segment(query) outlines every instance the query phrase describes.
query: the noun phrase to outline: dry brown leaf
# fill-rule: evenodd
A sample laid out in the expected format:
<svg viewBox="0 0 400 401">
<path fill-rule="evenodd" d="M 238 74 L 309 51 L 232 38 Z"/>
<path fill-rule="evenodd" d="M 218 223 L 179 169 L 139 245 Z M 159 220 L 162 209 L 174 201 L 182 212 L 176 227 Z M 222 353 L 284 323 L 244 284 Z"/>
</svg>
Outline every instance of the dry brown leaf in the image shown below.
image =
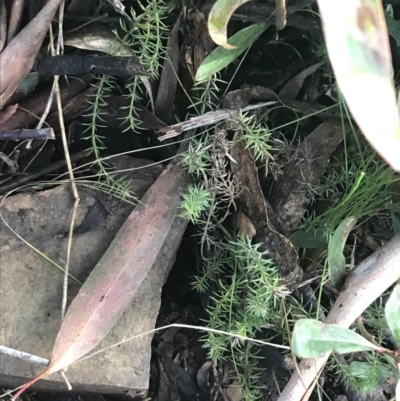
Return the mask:
<svg viewBox="0 0 400 401">
<path fill-rule="evenodd" d="M 0 110 L 1 110 L 17 88 L 19 84 L 31 69 L 42 44 L 51 22 L 62 0 L 49 0 L 47 3 L 32 21 L 8 44 L 1 54 L 0 61 Z"/>
</svg>

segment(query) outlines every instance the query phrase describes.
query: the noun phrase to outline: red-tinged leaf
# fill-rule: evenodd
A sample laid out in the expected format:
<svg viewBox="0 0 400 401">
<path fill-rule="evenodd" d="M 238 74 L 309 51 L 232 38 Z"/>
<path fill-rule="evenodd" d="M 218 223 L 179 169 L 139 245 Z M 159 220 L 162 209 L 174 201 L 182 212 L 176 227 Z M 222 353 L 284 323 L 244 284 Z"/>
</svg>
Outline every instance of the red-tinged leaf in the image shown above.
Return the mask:
<svg viewBox="0 0 400 401">
<path fill-rule="evenodd" d="M 169 232 L 177 213 L 186 179 L 185 172 L 178 166 L 171 164 L 156 181 L 133 211 L 118 233 L 107 251 L 92 272 L 69 307 L 56 339 L 49 365 L 45 371 L 26 385 L 15 395 L 15 399 L 32 384 L 41 378 L 65 368 L 81 358 L 95 347 L 107 334 L 130 303 L 149 272 Z"/>
<path fill-rule="evenodd" d="M 1 53 L 0 62 L 0 110 L 2 109 L 11 96 L 15 91 L 20 83 L 31 69 L 47 32 L 50 24 L 62 0 L 48 0 L 46 4 L 33 20 L 9 43 Z"/>
</svg>

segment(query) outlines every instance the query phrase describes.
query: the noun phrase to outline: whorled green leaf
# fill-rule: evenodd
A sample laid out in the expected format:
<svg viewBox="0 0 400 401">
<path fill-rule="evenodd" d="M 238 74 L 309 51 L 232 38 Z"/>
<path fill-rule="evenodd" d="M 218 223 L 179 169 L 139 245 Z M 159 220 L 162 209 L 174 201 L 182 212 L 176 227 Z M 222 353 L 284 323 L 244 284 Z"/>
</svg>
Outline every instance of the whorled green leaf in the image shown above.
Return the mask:
<svg viewBox="0 0 400 401">
<path fill-rule="evenodd" d="M 295 324 L 293 333 L 291 349 L 296 356 L 304 358 L 316 358 L 322 356 L 328 352 L 335 351 L 341 354 L 360 351 L 373 350 L 380 350 L 380 348 L 371 343 L 363 337 L 349 329 L 336 325 L 328 325 L 316 320 L 308 319 L 300 319 Z"/>
<path fill-rule="evenodd" d="M 393 72 L 387 28 L 381 0 L 318 0 L 319 8 L 323 23 L 326 46 L 338 85 L 356 122 L 367 139 L 378 152 L 395 170 L 400 171 L 400 120 L 397 108 L 393 77 Z"/>
<path fill-rule="evenodd" d="M 388 300 L 385 307 L 385 314 L 387 323 L 398 345 L 400 346 L 400 283 L 394 287 L 391 295 Z"/>
<path fill-rule="evenodd" d="M 231 45 L 227 43 L 227 26 L 231 16 L 236 9 L 241 5 L 249 1 L 250 0 L 217 0 L 213 6 L 210 12 L 208 20 L 208 25 L 209 33 L 211 37 L 215 43 L 222 46 L 227 49 L 234 49 L 237 47 Z"/>
<path fill-rule="evenodd" d="M 238 32 L 230 38 L 230 44 L 236 48 L 229 50 L 221 46 L 218 47 L 211 53 L 207 57 L 200 66 L 195 77 L 196 81 L 203 81 L 220 71 L 227 66 L 239 56 L 254 43 L 257 38 L 266 30 L 269 24 L 265 23 L 260 23 L 249 26 Z"/>
<path fill-rule="evenodd" d="M 349 234 L 354 227 L 357 221 L 357 217 L 349 217 L 342 222 L 337 228 L 334 233 L 328 247 L 328 266 L 329 278 L 332 284 L 338 289 L 340 289 L 345 272 L 345 258 L 343 254 L 344 247 L 347 240 Z"/>
</svg>

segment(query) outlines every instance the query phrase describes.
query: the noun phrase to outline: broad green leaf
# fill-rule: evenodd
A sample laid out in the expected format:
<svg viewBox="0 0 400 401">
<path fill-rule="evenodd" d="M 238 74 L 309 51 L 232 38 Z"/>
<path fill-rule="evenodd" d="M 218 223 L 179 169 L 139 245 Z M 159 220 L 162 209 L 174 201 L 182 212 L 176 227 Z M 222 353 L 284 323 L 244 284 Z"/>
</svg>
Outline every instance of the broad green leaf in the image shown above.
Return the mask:
<svg viewBox="0 0 400 401">
<path fill-rule="evenodd" d="M 131 302 L 153 265 L 176 217 L 185 183 L 185 172 L 173 162 L 161 175 L 143 197 L 141 202 L 137 205 L 119 231 L 108 249 L 93 270 L 70 305 L 57 335 L 49 365 L 41 374 L 21 388 L 15 396 L 16 398 L 31 385 L 41 378 L 65 368 L 81 358 L 99 344 L 107 334 Z"/>
<path fill-rule="evenodd" d="M 388 300 L 385 307 L 385 314 L 387 323 L 398 345 L 400 346 L 400 283 L 394 287 L 391 295 Z"/>
<path fill-rule="evenodd" d="M 295 355 L 304 358 L 316 358 L 322 356 L 328 352 L 335 351 L 341 354 L 360 351 L 373 350 L 381 350 L 363 337 L 349 329 L 336 325 L 328 325 L 316 320 L 308 319 L 300 319 L 295 324 L 293 333 L 291 349 Z"/>
<path fill-rule="evenodd" d="M 356 122 L 367 139 L 378 152 L 395 170 L 400 171 L 400 120 L 397 108 L 390 49 L 386 24 L 381 0 L 318 0 L 319 8 L 323 23 L 326 46 L 338 85 Z"/>
<path fill-rule="evenodd" d="M 266 30 L 269 25 L 266 22 L 249 26 L 238 32 L 230 38 L 231 45 L 237 47 L 230 50 L 220 46 L 213 50 L 207 57 L 200 66 L 195 77 L 196 81 L 203 81 L 220 71 L 227 66 L 239 56 L 254 43 L 257 38 Z"/>
<path fill-rule="evenodd" d="M 290 235 L 289 239 L 296 248 L 322 249 L 327 249 L 327 242 L 325 238 L 321 232 L 315 232 L 311 230 L 309 231 L 303 230 L 299 230 Z"/>
<path fill-rule="evenodd" d="M 329 278 L 332 284 L 339 290 L 341 286 L 345 272 L 345 258 L 343 254 L 344 247 L 346 243 L 349 234 L 354 227 L 358 219 L 354 217 L 349 217 L 342 222 L 335 231 L 332 237 L 328 247 L 328 266 Z"/>
<path fill-rule="evenodd" d="M 234 49 L 237 47 L 231 45 L 227 43 L 227 26 L 231 16 L 236 9 L 241 5 L 249 1 L 250 0 L 217 0 L 213 6 L 210 12 L 208 20 L 208 25 L 209 33 L 211 37 L 215 43 L 222 46 L 227 49 Z"/>
</svg>

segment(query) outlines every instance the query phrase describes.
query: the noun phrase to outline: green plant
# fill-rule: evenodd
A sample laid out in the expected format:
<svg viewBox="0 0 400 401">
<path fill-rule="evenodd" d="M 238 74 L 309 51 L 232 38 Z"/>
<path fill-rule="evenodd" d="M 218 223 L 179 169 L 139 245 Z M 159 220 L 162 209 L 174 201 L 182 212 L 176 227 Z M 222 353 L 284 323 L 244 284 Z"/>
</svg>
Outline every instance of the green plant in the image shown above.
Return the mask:
<svg viewBox="0 0 400 401">
<path fill-rule="evenodd" d="M 259 251 L 259 246 L 253 245 L 248 237 L 235 238 L 235 233 L 230 233 L 222 226 L 231 212 L 231 207 L 235 208 L 235 200 L 240 191 L 235 181 L 228 165 L 232 143 L 228 141 L 227 130 L 231 128 L 220 125 L 211 132 L 203 132 L 192 136 L 187 152 L 180 155 L 180 163 L 192 176 L 193 182 L 184 196 L 181 204 L 182 214 L 198 226 L 200 233 L 199 238 L 204 268 L 195 279 L 193 285 L 198 291 L 209 294 L 207 326 L 218 329 L 246 336 L 253 337 L 263 328 L 273 326 L 279 321 L 282 294 L 284 289 L 281 284 L 279 273 L 268 258 L 268 253 Z M 210 357 L 217 363 L 227 360 L 232 366 L 233 376 L 238 381 L 245 401 L 258 399 L 260 390 L 258 386 L 259 375 L 257 347 L 247 342 L 242 343 L 217 333 L 207 333 L 203 340 Z M 271 149 L 269 130 L 257 120 L 256 116 L 246 115 L 241 117 L 231 126 L 242 133 L 242 139 L 258 161 L 267 158 Z M 191 115 L 200 115 L 217 107 L 217 79 L 214 77 L 195 85 L 190 111 Z M 254 283 L 253 287 L 249 289 L 248 282 Z"/>
<path fill-rule="evenodd" d="M 233 35 L 230 39 L 230 44 L 235 48 L 228 49 L 221 46 L 218 47 L 210 53 L 200 66 L 196 74 L 196 81 L 201 82 L 206 80 L 226 67 L 249 48 L 262 33 L 267 29 L 268 25 L 265 23 L 260 23 L 245 28 Z"/>
<path fill-rule="evenodd" d="M 390 199 L 392 190 L 390 186 L 400 178 L 384 163 L 378 159 L 375 153 L 369 148 L 362 148 L 358 151 L 345 151 L 345 158 L 343 162 L 332 163 L 329 167 L 320 184 L 312 188 L 312 197 L 315 201 L 331 201 L 337 199 L 331 208 L 318 216 L 314 214 L 305 217 L 299 228 L 322 232 L 325 236 L 329 237 L 340 223 L 347 218 L 354 216 L 359 219 L 376 214 L 380 210 L 387 208 L 387 203 Z"/>
<path fill-rule="evenodd" d="M 115 31 L 115 34 L 124 46 L 131 48 L 135 54 L 139 57 L 142 65 L 151 78 L 157 78 L 165 54 L 166 48 L 163 42 L 163 33 L 168 29 L 163 21 L 167 14 L 167 7 L 163 0 L 149 0 L 147 6 L 143 5 L 141 1 L 136 2 L 142 10 L 142 14 L 137 15 L 133 8 L 131 12 L 133 23 L 130 27 L 123 19 L 121 22 L 122 35 Z M 151 86 L 149 77 L 135 76 L 128 80 L 125 86 L 126 90 L 124 97 L 129 101 L 129 105 L 124 107 L 126 111 L 126 116 L 123 120 L 126 126 L 125 131 L 130 130 L 136 131 L 140 129 L 140 122 L 138 118 L 137 108 L 137 103 L 142 99 L 143 93 L 143 86 L 147 91 L 150 99 L 153 105 Z"/>
<path fill-rule="evenodd" d="M 345 354 L 363 351 L 373 351 L 373 354 L 367 353 L 362 361 L 352 362 L 349 366 L 336 356 L 333 362 L 332 366 L 341 377 L 345 384 L 350 385 L 364 394 L 374 390 L 380 378 L 395 368 L 394 372 L 397 378 L 400 379 L 400 349 L 390 350 L 378 344 L 383 340 L 382 332 L 377 338 L 377 342 L 365 329 L 363 324 L 359 322 L 359 328 L 362 335 L 344 327 L 324 324 L 316 320 L 302 319 L 297 321 L 294 327 L 291 347 L 294 354 L 303 358 L 315 358 L 323 355 L 327 352 L 334 351 L 338 354 Z M 400 283 L 394 287 L 385 307 L 385 322 L 397 344 L 400 344 Z M 397 398 L 399 395 L 400 385 L 398 384 L 396 390 Z"/>
<path fill-rule="evenodd" d="M 280 282 L 280 274 L 268 257 L 268 252 L 261 252 L 258 245 L 253 245 L 248 237 L 244 236 L 225 243 L 212 259 L 207 260 L 203 274 L 196 279 L 195 286 L 199 291 L 204 291 L 214 283 L 214 289 L 211 293 L 208 309 L 209 317 L 207 322 L 210 327 L 253 338 L 264 328 L 273 327 L 275 330 L 282 325 L 281 316 L 281 294 L 285 289 Z M 259 395 L 258 383 L 260 371 L 258 367 L 257 347 L 249 343 L 241 343 L 234 339 L 215 333 L 209 333 L 204 340 L 204 346 L 208 351 L 210 358 L 217 363 L 227 359 L 232 363 L 245 400 L 255 400 Z M 251 282 L 252 286 L 247 285 Z"/>
<path fill-rule="evenodd" d="M 106 188 L 108 188 L 110 193 L 117 193 L 123 198 L 127 198 L 131 195 L 129 191 L 130 182 L 123 178 L 115 178 L 114 174 L 108 164 L 102 159 L 101 152 L 105 149 L 102 136 L 98 134 L 98 128 L 104 127 L 103 123 L 104 121 L 102 107 L 107 106 L 107 99 L 114 87 L 114 81 L 111 77 L 103 75 L 91 86 L 95 90 L 88 101 L 90 105 L 86 116 L 90 119 L 85 132 L 88 135 L 84 138 L 90 142 L 90 151 L 94 156 L 95 160 L 92 165 L 96 170 L 96 175 L 103 180 Z"/>
<path fill-rule="evenodd" d="M 196 223 L 200 217 L 202 213 L 208 209 L 212 201 L 212 198 L 209 190 L 205 189 L 203 185 L 189 185 L 187 193 L 183 194 L 183 199 L 181 203 L 181 207 L 183 210 L 180 216 L 190 220 L 191 222 Z"/>
<path fill-rule="evenodd" d="M 242 129 L 242 134 L 240 140 L 244 141 L 246 145 L 245 146 L 246 149 L 251 149 L 255 161 L 263 160 L 268 158 L 272 158 L 270 152 L 272 148 L 270 140 L 271 133 L 269 129 L 263 124 L 258 122 L 256 116 L 252 115 L 253 116 L 239 116 L 238 119 Z"/>
<path fill-rule="evenodd" d="M 133 24 L 129 27 L 125 21 L 121 19 L 121 28 L 123 33 L 114 32 L 120 44 L 120 48 L 114 49 L 117 54 L 123 47 L 126 51 L 131 49 L 139 58 L 146 72 L 153 78 L 157 77 L 166 49 L 163 43 L 163 33 L 166 29 L 163 19 L 166 15 L 166 7 L 163 0 L 150 0 L 146 6 L 138 2 L 143 14 L 138 15 L 131 9 Z M 89 122 L 86 131 L 88 135 L 85 139 L 90 141 L 90 151 L 95 157 L 94 165 L 97 170 L 97 176 L 104 181 L 106 189 L 112 187 L 112 191 L 125 198 L 132 196 L 129 192 L 129 182 L 124 178 L 116 178 L 108 164 L 101 158 L 101 153 L 104 149 L 103 137 L 98 134 L 98 128 L 103 127 L 103 113 L 102 108 L 107 105 L 107 99 L 116 87 L 115 78 L 103 75 L 98 77 L 93 85 L 94 91 L 90 98 L 87 115 Z M 140 122 L 138 118 L 137 105 L 143 95 L 143 86 L 148 90 L 149 96 L 152 101 L 151 87 L 149 77 L 142 77 L 134 76 L 126 82 L 123 96 L 128 100 L 128 105 L 123 107 L 127 114 L 123 119 L 123 124 L 126 125 L 125 131 L 131 130 L 137 132 L 140 128 Z"/>
</svg>

